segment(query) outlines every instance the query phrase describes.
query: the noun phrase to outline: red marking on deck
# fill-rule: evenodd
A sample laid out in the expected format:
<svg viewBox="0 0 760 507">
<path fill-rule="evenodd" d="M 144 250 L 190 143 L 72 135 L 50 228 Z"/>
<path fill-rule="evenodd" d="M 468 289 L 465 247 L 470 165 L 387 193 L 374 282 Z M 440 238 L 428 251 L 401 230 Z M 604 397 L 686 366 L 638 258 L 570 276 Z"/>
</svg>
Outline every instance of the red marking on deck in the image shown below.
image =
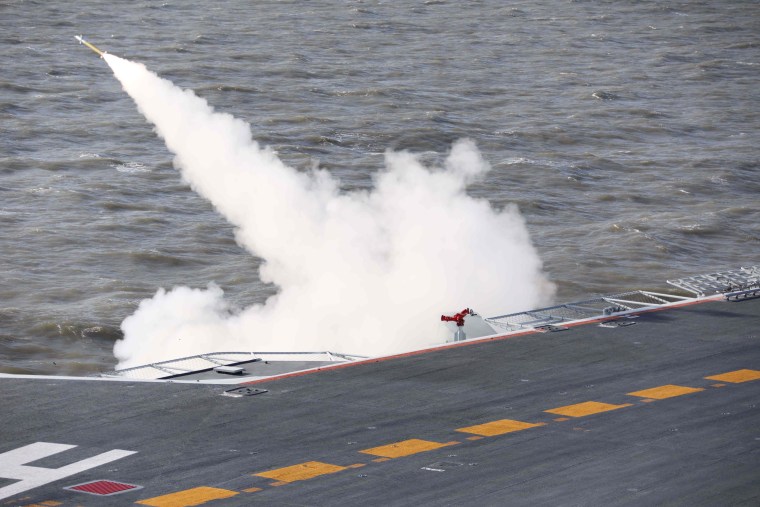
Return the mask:
<svg viewBox="0 0 760 507">
<path fill-rule="evenodd" d="M 67 490 L 76 491 L 101 496 L 107 496 L 116 494 L 131 490 L 140 489 L 143 487 L 135 485 L 105 480 L 99 480 L 63 488 Z"/>
</svg>

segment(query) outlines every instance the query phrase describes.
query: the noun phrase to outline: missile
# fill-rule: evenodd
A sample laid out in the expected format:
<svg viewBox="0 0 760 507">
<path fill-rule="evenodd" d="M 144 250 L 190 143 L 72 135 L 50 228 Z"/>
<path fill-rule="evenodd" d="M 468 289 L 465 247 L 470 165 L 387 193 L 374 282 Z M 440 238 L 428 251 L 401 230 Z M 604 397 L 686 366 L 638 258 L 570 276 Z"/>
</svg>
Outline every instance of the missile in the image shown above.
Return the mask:
<svg viewBox="0 0 760 507">
<path fill-rule="evenodd" d="M 92 44 L 88 42 L 84 39 L 82 35 L 75 36 L 75 38 L 82 44 L 86 46 L 97 54 L 102 58 L 106 52 L 102 51 Z"/>
</svg>

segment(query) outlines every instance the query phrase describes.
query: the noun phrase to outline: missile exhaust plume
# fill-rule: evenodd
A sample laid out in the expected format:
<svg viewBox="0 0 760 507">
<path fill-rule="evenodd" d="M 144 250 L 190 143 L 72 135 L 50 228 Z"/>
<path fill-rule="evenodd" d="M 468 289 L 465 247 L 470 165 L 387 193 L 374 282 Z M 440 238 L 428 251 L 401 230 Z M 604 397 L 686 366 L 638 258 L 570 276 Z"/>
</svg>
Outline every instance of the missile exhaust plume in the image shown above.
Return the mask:
<svg viewBox="0 0 760 507">
<path fill-rule="evenodd" d="M 365 355 L 394 353 L 443 342 L 449 333 L 440 320 L 440 313 L 468 306 L 485 315 L 533 308 L 549 302 L 554 290 L 543 274 L 541 261 L 532 245 L 523 219 L 514 205 L 495 210 L 487 201 L 468 196 L 465 187 L 491 169 L 470 139 L 454 142 L 442 168 L 427 168 L 412 153 L 386 152 L 385 167 L 374 175 L 374 188 L 368 191 L 340 192 L 338 182 L 324 169 L 301 173 L 283 163 L 272 150 L 253 141 L 249 125 L 229 114 L 215 112 L 206 101 L 147 70 L 145 66 L 106 53 L 102 55 L 125 90 L 174 155 L 174 164 L 186 182 L 236 227 L 236 240 L 251 253 L 264 259 L 259 277 L 278 286 L 278 293 L 260 305 L 235 310 L 224 298 L 222 289 L 211 283 L 204 289 L 181 287 L 159 291 L 122 322 L 124 337 L 115 344 L 114 353 L 121 368 L 189 355 L 222 350 L 284 351 L 328 351 Z"/>
</svg>

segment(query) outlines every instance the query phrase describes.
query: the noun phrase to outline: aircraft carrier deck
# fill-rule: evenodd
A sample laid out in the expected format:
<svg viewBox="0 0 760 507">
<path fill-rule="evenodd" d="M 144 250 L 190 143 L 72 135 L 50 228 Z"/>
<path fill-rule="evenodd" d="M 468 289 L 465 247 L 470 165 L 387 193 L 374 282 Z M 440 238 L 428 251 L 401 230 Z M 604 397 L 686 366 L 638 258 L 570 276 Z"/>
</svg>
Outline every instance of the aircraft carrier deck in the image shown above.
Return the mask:
<svg viewBox="0 0 760 507">
<path fill-rule="evenodd" d="M 293 505 L 760 505 L 760 298 L 757 289 L 729 299 L 722 293 L 600 318 L 541 327 L 385 358 L 330 364 L 305 372 L 240 379 L 241 397 L 222 395 L 235 385 L 209 384 L 191 377 L 182 382 L 1 376 L 0 505 L 56 506 L 125 505 L 172 506 Z"/>
</svg>

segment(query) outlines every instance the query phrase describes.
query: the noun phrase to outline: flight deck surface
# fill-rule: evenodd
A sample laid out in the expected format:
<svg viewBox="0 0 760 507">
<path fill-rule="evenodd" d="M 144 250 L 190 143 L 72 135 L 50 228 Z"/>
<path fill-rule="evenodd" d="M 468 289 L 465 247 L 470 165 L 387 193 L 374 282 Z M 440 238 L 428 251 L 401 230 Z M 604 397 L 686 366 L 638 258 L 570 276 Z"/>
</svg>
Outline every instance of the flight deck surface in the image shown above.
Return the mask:
<svg viewBox="0 0 760 507">
<path fill-rule="evenodd" d="M 574 326 L 562 331 L 523 334 L 506 339 L 489 340 L 252 383 L 259 394 L 235 398 L 221 395 L 229 386 L 186 383 L 0 378 L 4 408 L 0 420 L 0 505 L 148 505 L 153 506 L 316 505 L 758 505 L 760 497 L 760 298 L 735 302 L 717 299 L 681 307 L 640 313 L 636 318 Z M 23 482 L 20 472 L 50 480 L 9 496 L 2 493 Z M 106 463 L 79 470 L 74 465 L 117 450 L 127 453 Z M 40 459 L 25 462 L 20 448 L 36 452 Z M 62 467 L 72 467 L 73 473 L 60 478 Z M 76 446 L 58 452 L 52 445 Z"/>
</svg>

